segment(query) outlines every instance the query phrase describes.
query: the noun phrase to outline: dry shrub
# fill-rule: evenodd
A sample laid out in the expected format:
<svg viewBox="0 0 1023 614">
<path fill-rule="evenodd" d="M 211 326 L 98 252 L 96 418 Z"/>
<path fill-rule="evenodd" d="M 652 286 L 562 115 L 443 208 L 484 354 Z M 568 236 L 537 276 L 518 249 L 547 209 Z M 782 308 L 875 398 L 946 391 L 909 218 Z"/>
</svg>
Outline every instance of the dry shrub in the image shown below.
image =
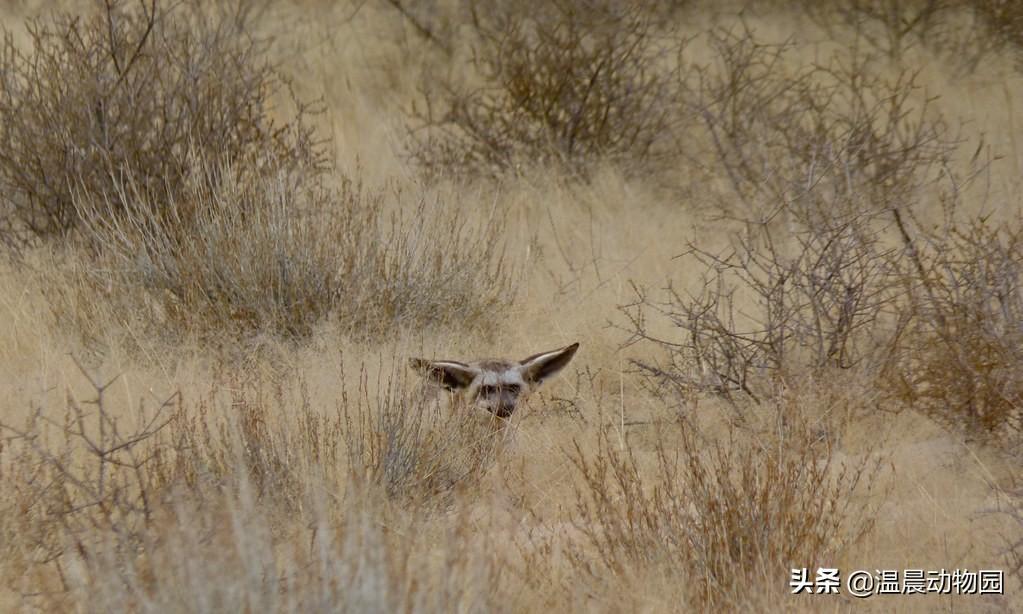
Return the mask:
<svg viewBox="0 0 1023 614">
<path fill-rule="evenodd" d="M 645 341 L 663 350 L 664 361 L 631 360 L 659 392 L 671 391 L 680 400 L 698 391 L 720 394 L 739 405 L 737 394 L 758 404 L 804 378 L 817 378 L 830 371 L 879 363 L 877 337 L 868 333 L 882 322 L 884 313 L 896 300 L 887 254 L 876 238 L 866 233 L 854 217 L 831 229 L 801 229 L 794 235 L 767 225 L 750 224 L 745 232 L 731 236 L 730 249 L 722 252 L 692 246 L 691 258 L 706 271 L 701 288 L 690 295 L 669 285 L 661 300 L 634 286 L 636 301 L 621 308 L 628 319 L 629 344 Z M 679 334 L 668 337 L 651 332 L 648 320 L 651 313 L 669 321 Z"/>
<path fill-rule="evenodd" d="M 334 189 L 322 179 L 267 158 L 258 177 L 233 164 L 193 157 L 191 174 L 183 178 L 169 207 L 130 174 L 117 180 L 114 195 L 75 194 L 75 207 L 83 221 L 81 248 L 69 251 L 48 291 L 59 321 L 70 322 L 89 339 L 102 340 L 113 322 L 127 322 L 144 338 L 230 340 L 257 332 L 293 337 L 308 336 L 315 325 L 331 317 L 346 333 L 365 338 L 391 334 L 406 327 L 457 324 L 461 327 L 485 327 L 512 293 L 512 280 L 502 254 L 503 220 L 483 214 L 468 215 L 460 208 L 424 198 L 409 204 L 405 195 L 395 192 L 399 211 L 388 215 L 384 191 L 371 191 L 346 178 Z"/>
<path fill-rule="evenodd" d="M 940 35 L 947 24 L 946 14 L 955 8 L 958 0 L 837 0 L 830 2 L 811 1 L 805 3 L 806 12 L 833 37 L 852 33 L 856 41 L 863 41 L 882 52 L 892 61 L 900 61 L 908 50 L 914 46 Z"/>
<path fill-rule="evenodd" d="M 171 424 L 167 436 L 169 452 L 160 456 L 165 483 L 195 493 L 222 490 L 234 491 L 243 486 L 254 499 L 283 508 L 302 506 L 314 488 L 340 488 L 342 477 L 337 469 L 343 461 L 343 422 L 340 412 L 326 413 L 312 407 L 306 383 L 300 375 L 291 373 L 269 381 L 219 366 L 215 381 L 205 396 L 184 408 Z"/>
<path fill-rule="evenodd" d="M 909 304 L 905 289 L 920 273 L 901 264 L 909 248 L 897 231 L 914 205 L 939 188 L 958 185 L 947 169 L 958 145 L 942 118 L 928 109 L 928 100 L 919 96 L 913 74 L 904 72 L 889 80 L 873 75 L 870 61 L 858 58 L 825 66 L 792 65 L 788 60 L 789 45 L 763 45 L 751 31 L 716 29 L 707 34 L 718 63 L 696 69 L 686 86 L 691 104 L 708 135 L 714 167 L 708 213 L 724 230 L 728 246 L 691 243 L 684 259 L 703 269 L 702 285 L 694 289 L 669 287 L 660 298 L 639 287 L 636 300 L 623 308 L 628 320 L 629 343 L 645 341 L 660 349 L 662 358 L 633 362 L 658 389 L 667 386 L 683 398 L 695 392 L 715 392 L 737 402 L 735 392 L 758 403 L 799 382 L 800 378 L 818 379 L 839 368 L 878 374 L 889 361 Z M 650 313 L 670 323 L 678 334 L 651 334 Z"/>
<path fill-rule="evenodd" d="M 61 611 L 71 608 L 160 611 L 353 609 L 450 611 L 466 604 L 491 603 L 500 567 L 470 522 L 438 526 L 437 516 L 388 504 L 365 479 L 373 469 L 361 464 L 345 471 L 345 459 L 363 461 L 359 441 L 371 447 L 391 436 L 398 438 L 388 454 L 428 455 L 456 452 L 443 438 L 459 436 L 432 423 L 417 428 L 418 413 L 389 433 L 370 432 L 351 417 L 370 415 L 369 394 L 362 387 L 358 396 L 343 395 L 338 411 L 324 413 L 311 406 L 304 381 L 295 373 L 273 380 L 219 366 L 208 395 L 194 402 L 177 393 L 165 402 L 125 414 L 104 393 L 110 383 L 92 382 L 97 398 L 81 403 L 70 396 L 63 420 L 48 409 L 33 412 L 25 426 L 2 424 L 0 456 L 4 495 L 5 556 L 24 573 L 14 575 L 23 605 Z M 396 477 L 391 499 L 407 504 L 443 479 L 429 474 L 458 460 L 431 457 L 411 467 L 420 481 Z M 387 381 L 381 403 L 393 403 L 397 382 Z M 430 437 L 405 434 L 424 431 L 437 427 Z M 400 410 L 416 410 L 407 399 Z M 346 441 L 357 449 L 343 451 Z"/>
<path fill-rule="evenodd" d="M 410 389 L 404 376 L 392 375 L 384 385 L 377 381 L 375 401 L 370 400 L 367 373 L 364 369 L 360 375 L 360 386 L 355 401 L 345 395 L 342 400 L 346 426 L 345 435 L 351 478 L 358 487 L 381 493 L 392 500 L 417 506 L 449 505 L 455 492 L 470 492 L 491 467 L 505 435 L 506 422 L 489 413 L 458 404 L 449 407 L 425 392 L 421 385 Z"/>
<path fill-rule="evenodd" d="M 34 408 L 22 424 L 0 423 L 0 466 L 5 471 L 5 501 L 17 511 L 18 534 L 11 547 L 25 554 L 21 563 L 39 586 L 54 585 L 54 599 L 75 588 L 69 565 L 90 567 L 112 561 L 127 563 L 138 553 L 157 548 L 155 538 L 175 501 L 200 501 L 207 497 L 239 493 L 279 510 L 293 510 L 306 504 L 316 488 L 338 488 L 342 421 L 339 414 L 331 418 L 313 411 L 299 379 L 297 399 L 285 393 L 284 382 L 274 384 L 222 374 L 207 397 L 197 404 L 185 401 L 179 392 L 154 404 L 141 403 L 125 415 L 105 394 L 113 382 L 102 382 L 85 373 L 96 397 L 79 401 L 69 390 L 63 413 L 42 407 Z M 218 392 L 228 389 L 227 399 Z"/>
<path fill-rule="evenodd" d="M 958 10 L 959 19 L 967 24 L 958 44 L 950 47 L 949 58 L 964 67 L 963 74 L 976 69 L 983 62 L 998 63 L 998 54 L 1004 52 L 1015 58 L 1017 71 L 1023 70 L 1023 5 L 1012 0 L 958 0 L 954 5 Z"/>
<path fill-rule="evenodd" d="M 966 4 L 975 12 L 987 27 L 990 33 L 996 40 L 1014 47 L 1017 52 L 1023 52 L 1023 4 L 1010 0 L 965 0 Z"/>
<path fill-rule="evenodd" d="M 936 179 L 959 143 L 942 117 L 933 110 L 911 71 L 901 71 L 893 78 L 882 77 L 870 57 L 855 54 L 818 65 L 796 64 L 791 58 L 792 44 L 764 44 L 751 29 L 715 29 L 706 34 L 715 62 L 683 72 L 688 104 L 705 129 L 710 151 L 696 150 L 694 156 L 709 156 L 715 163 L 711 184 L 723 186 L 710 195 L 713 215 L 762 222 L 775 218 L 780 222 L 792 221 L 800 227 L 833 226 L 832 217 L 879 215 L 890 222 L 887 211 L 914 203 L 921 189 Z"/>
<path fill-rule="evenodd" d="M 685 257 L 705 270 L 702 286 L 690 293 L 670 286 L 661 299 L 638 287 L 636 302 L 625 306 L 631 342 L 644 341 L 658 348 L 664 360 L 633 361 L 659 391 L 668 386 L 682 400 L 696 392 L 715 392 L 736 403 L 735 392 L 758 403 L 798 384 L 800 378 L 820 379 L 837 369 L 854 368 L 873 377 L 897 407 L 911 407 L 993 444 L 1019 432 L 1020 380 L 1019 221 L 999 227 L 987 218 L 961 215 L 963 194 L 981 167 L 976 158 L 957 162 L 958 144 L 941 117 L 928 110 L 928 101 L 917 96 L 913 74 L 901 73 L 894 81 L 871 76 L 869 61 L 795 69 L 793 80 L 784 77 L 786 46 L 762 46 L 750 32 L 717 31 L 709 36 L 721 63 L 696 71 L 692 102 L 709 135 L 713 154 L 724 174 L 709 205 L 716 221 L 728 228 L 728 247 L 691 244 Z M 943 223 L 936 226 L 920 221 L 914 213 L 927 208 L 931 199 L 946 203 Z M 647 318 L 652 313 L 671 324 L 678 334 L 655 334 Z M 965 178 L 951 169 L 967 167 Z"/>
<path fill-rule="evenodd" d="M 61 14 L 28 22 L 29 48 L 21 49 L 8 31 L 0 55 L 0 138 L 5 144 L 0 154 L 0 240 L 16 249 L 52 235 L 61 235 L 78 226 L 81 211 L 73 205 L 76 190 L 108 197 L 112 214 L 132 206 L 118 200 L 117 177 L 129 172 L 157 210 L 175 215 L 186 215 L 173 209 L 191 172 L 190 151 L 208 158 L 251 164 L 251 159 L 271 152 L 278 165 L 312 172 L 322 164 L 322 153 L 303 117 L 308 108 L 291 98 L 299 113 L 281 124 L 274 123 L 274 101 L 289 97 L 278 70 L 263 58 L 266 43 L 247 32 L 252 2 L 222 3 L 107 0 L 85 15 Z"/>
<path fill-rule="evenodd" d="M 808 16 L 832 38 L 845 41 L 850 47 L 866 50 L 876 50 L 893 63 L 905 64 L 911 61 L 910 52 L 921 47 L 925 58 L 940 54 L 944 63 L 960 77 L 969 74 L 985 61 L 991 61 L 1001 51 L 1008 50 L 1018 57 L 1023 44 L 1023 7 L 1013 0 L 835 0 L 829 1 L 801 0 L 802 8 Z"/>
<path fill-rule="evenodd" d="M 442 174 L 450 172 L 496 174 L 531 164 L 557 164 L 573 172 L 583 172 L 596 161 L 610 161 L 632 171 L 664 155 L 672 121 L 670 75 L 658 64 L 679 41 L 659 37 L 652 17 L 640 6 L 623 7 L 605 2 L 595 6 L 570 0 L 559 0 L 553 3 L 522 3 L 473 14 L 473 68 L 485 79 L 481 87 L 466 87 L 450 80 L 431 85 L 425 92 L 425 109 L 411 109 L 412 158 L 429 174 Z"/>
<path fill-rule="evenodd" d="M 816 227 L 788 236 L 765 225 L 750 226 L 747 233 L 735 235 L 725 252 L 693 247 L 690 256 L 707 270 L 701 289 L 689 295 L 670 286 L 662 299 L 656 299 L 637 287 L 637 301 L 622 308 L 628 319 L 629 343 L 642 341 L 659 349 L 661 359 L 632 360 L 657 394 L 670 393 L 675 405 L 682 405 L 697 392 L 721 394 L 740 410 L 747 398 L 759 404 L 803 383 L 832 377 L 838 370 L 853 369 L 870 377 L 881 390 L 880 401 L 894 409 L 911 408 L 989 445 L 1019 446 L 1023 403 L 1023 337 L 1018 326 L 1023 316 L 1022 222 L 997 223 L 988 216 L 961 216 L 950 205 L 943 224 L 927 225 L 896 211 L 895 220 L 905 243 L 900 249 L 884 248 L 884 242 L 853 223 L 831 229 Z M 678 334 L 651 333 L 650 314 L 666 319 Z"/>
<path fill-rule="evenodd" d="M 1023 425 L 1023 336 L 1020 325 L 1023 320 L 1023 226 L 1019 217 L 999 224 L 988 216 L 966 217 L 957 214 L 955 206 L 946 206 L 944 223 L 933 228 L 917 224 L 922 230 L 914 240 L 914 251 L 903 275 L 914 282 L 907 290 L 911 299 L 903 313 L 905 323 L 882 383 L 895 398 L 943 423 L 989 443 L 1019 444 Z"/>
<path fill-rule="evenodd" d="M 578 506 L 572 525 L 576 537 L 564 547 L 570 564 L 599 586 L 610 577 L 641 583 L 652 576 L 681 587 L 688 607 L 702 610 L 740 607 L 760 586 L 772 591 L 791 567 L 832 566 L 844 548 L 866 534 L 872 524 L 867 502 L 853 498 L 858 488 L 868 488 L 877 464 L 867 455 L 843 464 L 836 460 L 830 444 L 817 438 L 801 419 L 773 435 L 746 438 L 733 429 L 720 439 L 708 440 L 685 420 L 660 432 L 653 459 L 642 459 L 631 446 L 619 447 L 618 439 L 605 428 L 600 437 L 599 451 L 591 458 L 577 446 L 571 459 L 582 480 L 577 494 Z M 775 411 L 792 413 L 795 408 L 779 404 Z"/>
<path fill-rule="evenodd" d="M 32 408 L 23 424 L 0 423 L 0 466 L 4 466 L 4 501 L 20 513 L 17 542 L 25 545 L 26 560 L 21 562 L 32 572 L 35 566 L 53 566 L 64 583 L 64 555 L 75 550 L 85 558 L 95 553 L 97 535 L 104 534 L 116 539 L 118 546 L 129 550 L 143 548 L 160 504 L 159 492 L 166 483 L 161 469 L 159 437 L 180 410 L 180 395 L 174 394 L 150 408 L 141 403 L 133 420 L 126 420 L 112 412 L 104 393 L 112 383 L 96 380 L 83 370 L 95 394 L 92 399 L 78 400 L 69 393 L 63 415 L 57 416 L 41 407 Z"/>
</svg>

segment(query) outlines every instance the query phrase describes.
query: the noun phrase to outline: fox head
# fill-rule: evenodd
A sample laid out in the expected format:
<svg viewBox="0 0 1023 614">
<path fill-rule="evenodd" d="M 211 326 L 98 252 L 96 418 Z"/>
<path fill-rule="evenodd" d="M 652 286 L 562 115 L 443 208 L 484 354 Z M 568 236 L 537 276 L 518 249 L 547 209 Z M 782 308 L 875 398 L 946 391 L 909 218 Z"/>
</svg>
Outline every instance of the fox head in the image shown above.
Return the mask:
<svg viewBox="0 0 1023 614">
<path fill-rule="evenodd" d="M 459 393 L 466 401 L 501 418 L 506 418 L 512 415 L 520 401 L 542 383 L 556 374 L 570 362 L 579 347 L 577 342 L 563 348 L 533 355 L 520 361 L 489 359 L 467 362 L 440 360 L 412 359 L 409 364 L 426 378 L 448 390 Z"/>
</svg>

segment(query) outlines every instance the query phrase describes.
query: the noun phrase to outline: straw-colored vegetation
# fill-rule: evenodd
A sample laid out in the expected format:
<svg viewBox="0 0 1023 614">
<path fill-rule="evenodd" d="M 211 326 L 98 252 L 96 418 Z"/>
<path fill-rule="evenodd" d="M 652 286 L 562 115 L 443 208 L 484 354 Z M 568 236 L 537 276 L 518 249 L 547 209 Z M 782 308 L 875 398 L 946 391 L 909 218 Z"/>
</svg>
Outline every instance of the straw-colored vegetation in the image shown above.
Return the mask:
<svg viewBox="0 0 1023 614">
<path fill-rule="evenodd" d="M 1012 611 L 1023 607 L 1023 231 L 1019 102 L 1023 97 L 1023 11 L 1016 3 L 981 0 L 688 1 L 623 3 L 597 0 L 438 1 L 192 0 L 22 1 L 0 7 L 0 246 L 0 611 L 813 611 L 874 607 L 889 611 Z M 580 341 L 574 361 L 506 421 L 458 404 L 407 369 L 407 357 L 518 357 Z M 791 595 L 791 568 L 1004 570 L 1005 595 L 905 596 Z"/>
</svg>

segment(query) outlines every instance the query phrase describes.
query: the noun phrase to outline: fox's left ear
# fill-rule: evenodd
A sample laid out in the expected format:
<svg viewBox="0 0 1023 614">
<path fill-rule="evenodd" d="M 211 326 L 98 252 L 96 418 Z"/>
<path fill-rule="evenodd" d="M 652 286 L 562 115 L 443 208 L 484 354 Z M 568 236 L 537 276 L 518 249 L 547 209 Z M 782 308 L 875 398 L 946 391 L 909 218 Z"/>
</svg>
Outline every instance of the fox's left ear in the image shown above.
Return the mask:
<svg viewBox="0 0 1023 614">
<path fill-rule="evenodd" d="M 579 343 L 575 343 L 560 349 L 533 355 L 521 361 L 521 370 L 524 380 L 531 384 L 540 384 L 563 369 L 571 360 L 579 347 Z"/>
</svg>

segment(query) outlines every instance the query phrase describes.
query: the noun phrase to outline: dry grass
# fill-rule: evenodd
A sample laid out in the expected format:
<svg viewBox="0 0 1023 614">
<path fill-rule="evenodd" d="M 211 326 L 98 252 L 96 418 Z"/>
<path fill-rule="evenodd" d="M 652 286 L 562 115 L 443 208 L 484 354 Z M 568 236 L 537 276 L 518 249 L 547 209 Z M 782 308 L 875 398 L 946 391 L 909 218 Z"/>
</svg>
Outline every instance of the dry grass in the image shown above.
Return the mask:
<svg viewBox="0 0 1023 614">
<path fill-rule="evenodd" d="M 345 395 L 342 399 L 345 427 L 344 435 L 352 481 L 356 486 L 370 493 L 374 491 L 409 505 L 449 507 L 456 492 L 469 499 L 492 464 L 504 437 L 503 422 L 487 412 L 474 412 L 465 407 L 446 408 L 424 392 L 421 386 L 409 387 L 404 374 L 391 374 L 384 391 L 371 402 L 367 371 L 361 372 L 358 402 L 353 402 Z"/>
<path fill-rule="evenodd" d="M 665 156 L 672 145 L 672 107 L 674 95 L 670 75 L 657 68 L 662 58 L 676 54 L 681 43 L 659 33 L 655 19 L 644 6 L 618 7 L 602 3 L 595 8 L 569 0 L 550 3 L 520 3 L 471 13 L 473 67 L 484 83 L 477 87 L 455 80 L 426 83 L 422 108 L 411 109 L 412 159 L 432 175 L 449 175 L 453 172 L 501 174 L 525 166 L 557 164 L 571 173 L 584 173 L 596 163 L 613 163 L 636 172 Z"/>
<path fill-rule="evenodd" d="M 740 3 L 680 2 L 616 14 L 615 3 L 558 1 L 549 32 L 527 17 L 536 3 L 334 3 L 282 0 L 252 4 L 243 29 L 245 75 L 289 76 L 304 99 L 322 99 L 322 113 L 304 118 L 257 96 L 252 119 L 313 129 L 335 147 L 312 148 L 329 164 L 308 167 L 257 137 L 238 156 L 210 141 L 171 147 L 173 172 L 106 161 L 94 184 L 49 165 L 69 188 L 61 213 L 74 221 L 65 241 L 20 248 L 0 276 L 0 399 L 0 610 L 172 611 L 814 611 L 836 609 L 1011 611 L 1020 608 L 1019 432 L 1018 131 L 1011 104 L 1023 91 L 1012 55 L 994 47 L 971 73 L 927 57 L 917 31 L 908 32 L 896 57 L 837 21 L 832 36 L 795 14 L 796 2 L 759 3 L 738 22 Z M 576 361 L 504 423 L 455 403 L 405 370 L 407 356 L 516 356 L 580 340 Z M 790 567 L 1006 569 L 1005 596 L 848 598 L 789 594 Z M 486 126 L 518 148 L 513 158 L 487 158 L 487 140 L 456 140 L 479 164 L 424 168 L 407 159 L 407 109 L 423 104 L 422 83 L 467 86 L 501 121 Z M 68 22 L 35 39 L 21 21 L 61 2 L 4 7 L 2 15 L 19 54 L 66 31 Z M 494 64 L 521 68 L 526 89 L 554 106 L 549 123 L 502 89 Z M 110 73 L 109 35 L 95 29 L 98 73 L 70 68 L 68 88 Z M 144 122 L 123 105 L 125 133 L 146 152 Z M 157 44 L 141 58 L 140 88 L 160 61 Z M 70 105 L 65 119 L 85 125 L 86 106 Z M 831 62 L 849 44 L 860 45 L 854 62 Z M 649 29 L 605 30 L 617 18 Z M 498 40 L 514 48 L 505 55 L 484 54 Z M 593 81 L 593 98 L 567 85 Z M 518 29 L 492 29 L 517 14 Z M 229 133 L 239 115 L 224 112 Z M 959 20 L 962 7 L 937 16 Z"/>
<path fill-rule="evenodd" d="M 591 459 L 577 443 L 571 458 L 581 482 L 576 491 L 578 510 L 571 524 L 581 538 L 568 546 L 568 560 L 597 586 L 607 577 L 623 577 L 639 586 L 647 574 L 683 583 L 686 602 L 700 609 L 740 608 L 746 600 L 742 587 L 760 586 L 769 591 L 776 569 L 825 566 L 849 543 L 861 538 L 871 527 L 872 512 L 850 498 L 860 484 L 872 481 L 878 472 L 874 461 L 865 455 L 851 465 L 833 466 L 832 446 L 802 421 L 771 436 L 753 438 L 731 429 L 711 440 L 685 421 L 659 432 L 652 463 L 641 463 L 634 448 L 621 449 L 607 426 L 599 433 L 597 455 Z M 796 415 L 799 408 L 792 406 L 772 409 Z"/>
<path fill-rule="evenodd" d="M 85 15 L 70 13 L 28 21 L 29 44 L 25 49 L 7 31 L 0 57 L 0 121 L 5 147 L 0 160 L 0 184 L 4 189 L 0 219 L 0 241 L 17 250 L 44 238 L 64 236 L 81 222 L 73 198 L 79 192 L 111 200 L 111 213 L 131 205 L 115 200 L 122 194 L 117 182 L 126 171 L 143 188 L 161 214 L 187 215 L 178 206 L 178 187 L 188 182 L 190 152 L 200 152 L 204 157 L 239 162 L 238 169 L 257 176 L 260 156 L 271 155 L 279 164 L 313 173 L 323 162 L 323 153 L 304 117 L 308 107 L 292 99 L 300 110 L 294 119 L 279 126 L 273 120 L 275 98 L 288 93 L 280 73 L 265 58 L 266 41 L 250 36 L 251 5 L 226 3 L 212 8 L 199 3 L 136 2 L 110 1 Z"/>
<path fill-rule="evenodd" d="M 434 198 L 409 196 L 389 189 L 371 190 L 342 175 L 336 188 L 269 158 L 258 177 L 251 177 L 231 163 L 193 158 L 190 176 L 171 201 L 154 196 L 131 175 L 117 181 L 114 197 L 77 193 L 74 204 L 81 226 L 82 240 L 54 253 L 55 265 L 39 274 L 55 278 L 51 304 L 55 319 L 92 342 L 101 338 L 112 314 L 129 324 L 124 334 L 174 343 L 193 338 L 208 343 L 228 343 L 251 334 L 268 334 L 291 338 L 308 337 L 316 326 L 328 320 L 359 338 L 387 337 L 411 326 L 430 327 L 456 324 L 486 332 L 514 291 L 512 272 L 504 260 L 503 221 L 499 213 L 468 219 L 463 202 L 443 203 Z"/>
<path fill-rule="evenodd" d="M 1019 451 L 1023 415 L 1020 411 L 1023 391 L 1018 367 L 1021 344 L 1019 322 L 1022 296 L 1020 284 L 1020 223 L 1018 217 L 996 225 L 988 215 L 963 219 L 952 206 L 947 208 L 943 225 L 919 238 L 919 265 L 927 270 L 922 283 L 911 290 L 913 305 L 896 344 L 887 385 L 902 401 L 944 423 L 962 429 L 989 444 L 1001 442 Z"/>
</svg>

